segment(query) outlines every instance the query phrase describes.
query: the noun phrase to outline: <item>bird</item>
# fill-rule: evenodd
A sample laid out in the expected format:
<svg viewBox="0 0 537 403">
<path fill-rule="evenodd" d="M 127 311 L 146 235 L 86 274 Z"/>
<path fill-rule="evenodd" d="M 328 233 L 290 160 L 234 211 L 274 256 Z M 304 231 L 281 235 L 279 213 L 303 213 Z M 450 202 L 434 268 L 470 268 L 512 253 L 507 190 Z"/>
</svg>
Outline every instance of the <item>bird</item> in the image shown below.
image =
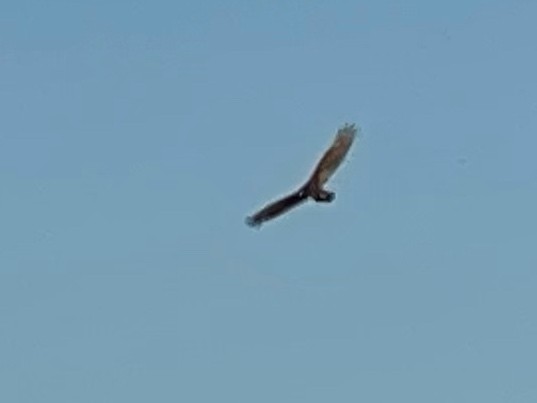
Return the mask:
<svg viewBox="0 0 537 403">
<path fill-rule="evenodd" d="M 273 219 L 285 213 L 310 199 L 320 203 L 330 203 L 334 201 L 335 197 L 335 192 L 325 189 L 324 186 L 329 179 L 335 172 L 345 158 L 356 136 L 357 130 L 354 124 L 345 123 L 342 127 L 339 128 L 331 145 L 325 152 L 316 165 L 312 173 L 306 182 L 295 191 L 275 201 L 270 203 L 252 215 L 246 217 L 245 221 L 248 226 L 259 228 L 265 222 Z"/>
</svg>

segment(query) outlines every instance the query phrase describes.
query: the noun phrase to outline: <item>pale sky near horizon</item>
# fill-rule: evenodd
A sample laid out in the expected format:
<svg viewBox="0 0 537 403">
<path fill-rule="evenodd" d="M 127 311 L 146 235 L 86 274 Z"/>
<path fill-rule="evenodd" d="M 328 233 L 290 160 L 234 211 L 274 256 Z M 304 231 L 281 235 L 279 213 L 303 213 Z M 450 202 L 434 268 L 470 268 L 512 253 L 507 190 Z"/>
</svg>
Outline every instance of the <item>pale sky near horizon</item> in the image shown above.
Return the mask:
<svg viewBox="0 0 537 403">
<path fill-rule="evenodd" d="M 537 3 L 529 1 L 303 1 L 278 2 L 228 1 L 40 2 L 33 0 L 0 4 L 0 358 L 0 401 L 12 403 L 147 402 L 381 402 L 532 403 L 537 401 L 537 252 L 536 243 L 537 167 Z M 302 183 L 342 123 L 355 122 L 362 131 L 343 165 L 327 186 L 337 194 L 330 206 L 309 203 L 255 231 L 244 224 L 246 215 Z"/>
</svg>

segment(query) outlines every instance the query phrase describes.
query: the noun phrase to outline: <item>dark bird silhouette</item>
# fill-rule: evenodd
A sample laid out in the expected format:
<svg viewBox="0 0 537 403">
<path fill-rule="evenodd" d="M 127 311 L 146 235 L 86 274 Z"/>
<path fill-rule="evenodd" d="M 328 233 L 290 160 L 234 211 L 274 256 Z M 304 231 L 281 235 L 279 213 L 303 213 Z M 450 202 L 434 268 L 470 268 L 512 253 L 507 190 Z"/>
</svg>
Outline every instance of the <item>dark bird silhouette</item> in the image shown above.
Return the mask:
<svg viewBox="0 0 537 403">
<path fill-rule="evenodd" d="M 339 129 L 331 146 L 324 154 L 317 164 L 312 174 L 305 184 L 294 192 L 276 201 L 269 204 L 251 216 L 246 218 L 246 223 L 252 227 L 259 227 L 264 222 L 272 219 L 284 213 L 306 201 L 310 198 L 316 202 L 329 203 L 335 199 L 335 193 L 324 189 L 324 186 L 340 165 L 347 154 L 353 142 L 356 135 L 356 129 L 354 124 L 346 124 Z"/>
</svg>

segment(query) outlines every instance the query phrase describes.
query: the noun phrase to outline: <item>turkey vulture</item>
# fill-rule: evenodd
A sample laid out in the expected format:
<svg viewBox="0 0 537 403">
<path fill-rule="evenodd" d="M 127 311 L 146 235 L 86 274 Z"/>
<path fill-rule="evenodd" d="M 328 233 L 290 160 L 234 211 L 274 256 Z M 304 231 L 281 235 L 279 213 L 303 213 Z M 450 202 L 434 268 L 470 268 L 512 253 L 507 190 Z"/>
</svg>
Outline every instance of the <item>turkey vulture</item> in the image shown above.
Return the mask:
<svg viewBox="0 0 537 403">
<path fill-rule="evenodd" d="M 274 218 L 286 212 L 311 198 L 316 202 L 328 203 L 333 201 L 335 197 L 335 193 L 324 189 L 323 187 L 339 166 L 348 152 L 354 140 L 357 131 L 354 124 L 346 124 L 339 129 L 332 144 L 319 161 L 312 174 L 305 184 L 294 192 L 276 201 L 269 204 L 251 216 L 246 218 L 247 225 L 254 227 L 259 227 L 264 222 Z"/>
</svg>

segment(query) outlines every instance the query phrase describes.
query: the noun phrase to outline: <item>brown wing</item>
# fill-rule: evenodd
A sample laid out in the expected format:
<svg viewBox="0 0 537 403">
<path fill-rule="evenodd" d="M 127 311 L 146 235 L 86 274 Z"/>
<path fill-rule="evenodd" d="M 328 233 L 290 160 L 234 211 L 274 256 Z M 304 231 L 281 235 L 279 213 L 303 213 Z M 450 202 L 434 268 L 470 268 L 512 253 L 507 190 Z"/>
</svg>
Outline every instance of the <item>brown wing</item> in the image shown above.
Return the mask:
<svg viewBox="0 0 537 403">
<path fill-rule="evenodd" d="M 306 200 L 308 196 L 304 190 L 301 189 L 270 204 L 251 216 L 247 217 L 246 222 L 248 225 L 253 227 L 260 226 L 263 222 L 274 218 L 284 213 L 300 204 Z"/>
<path fill-rule="evenodd" d="M 341 128 L 339 129 L 332 144 L 319 161 L 311 177 L 311 181 L 316 181 L 320 189 L 334 173 L 343 161 L 349 150 L 355 138 L 357 131 L 354 124 L 350 125 L 346 124 Z"/>
</svg>

